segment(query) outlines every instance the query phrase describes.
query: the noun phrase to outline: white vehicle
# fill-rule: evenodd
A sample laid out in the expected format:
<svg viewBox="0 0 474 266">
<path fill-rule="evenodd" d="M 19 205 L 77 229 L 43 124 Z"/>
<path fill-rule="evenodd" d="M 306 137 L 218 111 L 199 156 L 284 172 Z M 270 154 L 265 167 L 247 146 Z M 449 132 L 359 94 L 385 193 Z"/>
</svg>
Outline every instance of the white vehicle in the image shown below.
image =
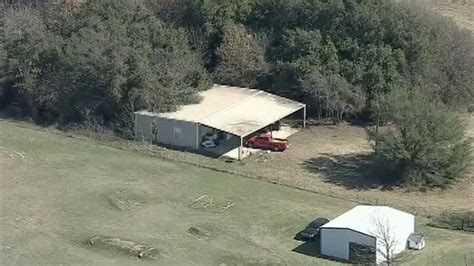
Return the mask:
<svg viewBox="0 0 474 266">
<path fill-rule="evenodd" d="M 215 148 L 217 146 L 213 140 L 207 139 L 203 141 L 202 141 L 201 145 L 205 148 Z"/>
</svg>

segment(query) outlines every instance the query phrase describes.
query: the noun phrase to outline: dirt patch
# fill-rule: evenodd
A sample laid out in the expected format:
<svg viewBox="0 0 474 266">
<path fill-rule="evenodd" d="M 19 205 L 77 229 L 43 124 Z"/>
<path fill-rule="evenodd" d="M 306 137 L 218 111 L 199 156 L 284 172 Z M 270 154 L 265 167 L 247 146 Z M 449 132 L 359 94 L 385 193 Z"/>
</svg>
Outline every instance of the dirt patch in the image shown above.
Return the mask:
<svg viewBox="0 0 474 266">
<path fill-rule="evenodd" d="M 95 236 L 88 241 L 89 245 L 100 248 L 110 250 L 117 251 L 140 258 L 159 259 L 164 255 L 164 251 L 143 244 L 137 243 L 133 241 L 120 239 L 118 238 L 106 236 Z"/>
<path fill-rule="evenodd" d="M 135 209 L 140 207 L 144 205 L 144 202 L 136 197 L 136 196 L 129 192 L 119 190 L 109 195 L 108 196 L 108 201 L 112 207 L 113 207 L 121 211 L 126 211 Z"/>
<path fill-rule="evenodd" d="M 199 239 L 210 240 L 208 239 L 213 239 L 217 237 L 219 233 L 219 230 L 215 227 L 209 224 L 195 224 L 197 225 L 193 225 L 189 228 L 187 232 L 192 235 Z"/>
<path fill-rule="evenodd" d="M 25 158 L 24 154 L 20 152 L 3 149 L 0 148 L 0 168 L 9 168 L 16 167 L 23 163 L 23 162 Z"/>
</svg>

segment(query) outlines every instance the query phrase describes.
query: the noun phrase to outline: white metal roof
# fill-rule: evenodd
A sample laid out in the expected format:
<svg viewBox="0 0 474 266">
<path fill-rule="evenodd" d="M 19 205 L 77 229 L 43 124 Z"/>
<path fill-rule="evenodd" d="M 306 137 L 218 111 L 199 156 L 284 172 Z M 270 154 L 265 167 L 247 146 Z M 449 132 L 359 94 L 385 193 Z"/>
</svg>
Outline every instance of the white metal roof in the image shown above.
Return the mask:
<svg viewBox="0 0 474 266">
<path fill-rule="evenodd" d="M 322 228 L 345 228 L 354 230 L 365 234 L 374 236 L 375 232 L 377 229 L 377 221 L 382 222 L 388 222 L 392 227 L 398 224 L 406 224 L 406 219 L 414 219 L 414 215 L 386 206 L 364 206 L 357 206 L 337 217 L 321 227 Z"/>
<path fill-rule="evenodd" d="M 156 116 L 199 123 L 214 128 L 239 136 L 245 136 L 252 133 L 289 115 L 303 108 L 304 104 L 272 94 L 258 90 L 220 85 L 214 85 L 211 89 L 201 92 L 200 95 L 202 99 L 200 103 L 182 106 L 178 111 L 174 112 L 156 114 L 145 111 L 136 112 L 143 115 Z"/>
</svg>

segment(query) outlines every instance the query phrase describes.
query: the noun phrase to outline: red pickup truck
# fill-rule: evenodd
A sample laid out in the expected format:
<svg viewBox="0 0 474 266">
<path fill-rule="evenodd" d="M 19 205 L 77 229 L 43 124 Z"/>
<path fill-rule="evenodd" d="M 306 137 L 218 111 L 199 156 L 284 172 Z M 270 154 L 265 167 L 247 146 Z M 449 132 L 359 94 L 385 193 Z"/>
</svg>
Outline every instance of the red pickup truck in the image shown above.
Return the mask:
<svg viewBox="0 0 474 266">
<path fill-rule="evenodd" d="M 273 138 L 272 134 L 267 133 L 263 133 L 265 134 L 260 134 L 253 136 L 250 137 L 245 140 L 245 146 L 254 148 L 263 149 L 267 149 L 277 151 L 283 151 L 287 149 L 290 145 L 288 140 L 284 139 Z"/>
</svg>

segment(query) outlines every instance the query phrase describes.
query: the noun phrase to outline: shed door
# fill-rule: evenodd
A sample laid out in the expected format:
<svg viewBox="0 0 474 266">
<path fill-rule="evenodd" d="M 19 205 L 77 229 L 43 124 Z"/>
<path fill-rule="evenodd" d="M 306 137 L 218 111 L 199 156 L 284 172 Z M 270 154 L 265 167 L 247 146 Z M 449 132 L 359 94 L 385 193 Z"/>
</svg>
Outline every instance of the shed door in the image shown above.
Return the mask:
<svg viewBox="0 0 474 266">
<path fill-rule="evenodd" d="M 375 263 L 376 261 L 376 251 L 375 247 L 374 247 L 353 242 L 349 242 L 349 259 L 351 262 L 366 263 Z"/>
</svg>

